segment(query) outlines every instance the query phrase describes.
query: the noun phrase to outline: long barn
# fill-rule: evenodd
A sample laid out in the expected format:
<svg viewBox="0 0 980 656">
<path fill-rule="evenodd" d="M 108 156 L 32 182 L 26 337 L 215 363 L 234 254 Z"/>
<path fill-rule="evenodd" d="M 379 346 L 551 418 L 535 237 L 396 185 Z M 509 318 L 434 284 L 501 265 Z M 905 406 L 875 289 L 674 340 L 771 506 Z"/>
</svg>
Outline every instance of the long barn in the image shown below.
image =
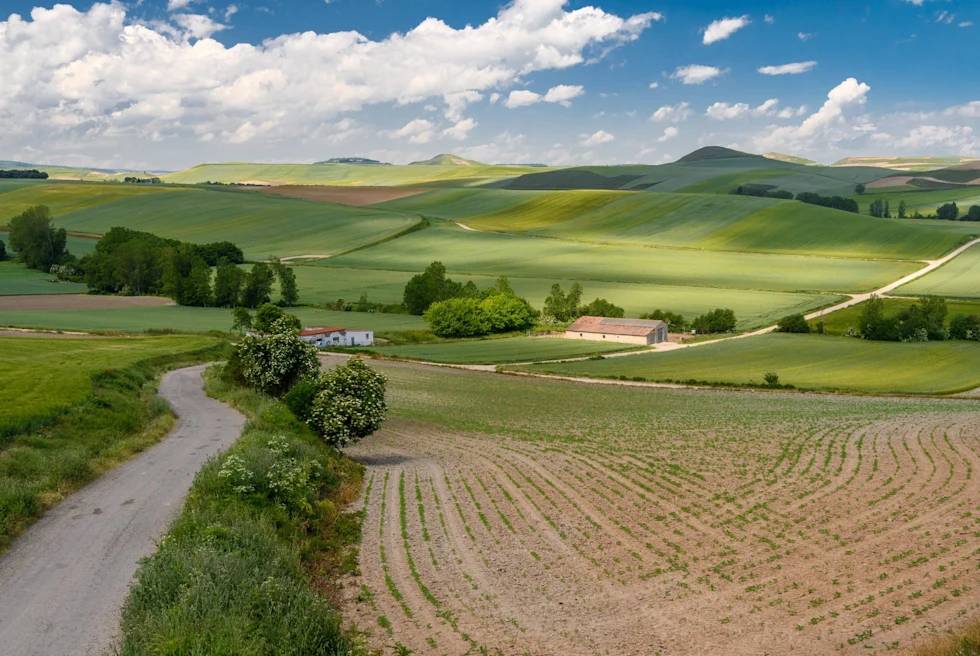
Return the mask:
<svg viewBox="0 0 980 656">
<path fill-rule="evenodd" d="M 624 319 L 584 316 L 577 320 L 566 329 L 565 337 L 571 339 L 577 339 L 614 342 L 644 345 L 656 344 L 668 341 L 668 326 L 665 322 L 658 320 Z"/>
</svg>

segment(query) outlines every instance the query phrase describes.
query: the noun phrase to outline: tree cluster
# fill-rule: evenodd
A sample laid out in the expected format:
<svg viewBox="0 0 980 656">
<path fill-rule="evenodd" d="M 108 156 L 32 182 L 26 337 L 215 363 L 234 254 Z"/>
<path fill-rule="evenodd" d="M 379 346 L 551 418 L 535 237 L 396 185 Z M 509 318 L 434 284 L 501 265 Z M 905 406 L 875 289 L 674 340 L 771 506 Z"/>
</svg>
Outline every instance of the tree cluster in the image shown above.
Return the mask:
<svg viewBox="0 0 980 656">
<path fill-rule="evenodd" d="M 798 313 L 784 317 L 778 322 L 776 331 L 785 333 L 808 334 L 812 332 L 812 328 L 802 313 Z"/>
<path fill-rule="evenodd" d="M 855 200 L 846 198 L 839 196 L 823 196 L 819 194 L 811 192 L 801 192 L 796 195 L 796 200 L 805 203 L 829 208 L 854 213 L 860 212 L 858 204 Z"/>
<path fill-rule="evenodd" d="M 422 316 L 433 304 L 455 298 L 474 297 L 478 291 L 474 283 L 469 282 L 465 285 L 452 280 L 446 276 L 446 267 L 440 262 L 436 261 L 431 263 L 424 272 L 411 278 L 406 285 L 403 295 L 404 303 L 411 314 Z"/>
<path fill-rule="evenodd" d="M 730 309 L 718 308 L 697 317 L 691 322 L 690 326 L 693 331 L 698 334 L 710 334 L 734 332 L 737 325 L 737 320 L 734 312 Z"/>
<path fill-rule="evenodd" d="M 889 201 L 880 199 L 876 199 L 870 203 L 869 209 L 869 213 L 872 217 L 881 218 L 891 218 L 890 207 Z"/>
<path fill-rule="evenodd" d="M 793 193 L 785 190 L 777 190 L 765 185 L 742 185 L 729 192 L 733 195 L 742 195 L 756 197 L 761 197 L 788 200 L 794 199 Z"/>
<path fill-rule="evenodd" d="M 158 177 L 145 178 L 141 178 L 133 176 L 128 176 L 123 179 L 124 183 L 137 184 L 161 184 L 162 180 Z"/>
<path fill-rule="evenodd" d="M 8 227 L 11 250 L 17 254 L 17 258 L 29 268 L 37 269 L 47 272 L 53 265 L 60 264 L 65 260 L 67 253 L 66 248 L 67 234 L 64 228 L 57 229 L 52 226 L 52 218 L 48 207 L 43 205 L 29 208 L 9 221 Z"/>
<path fill-rule="evenodd" d="M 540 315 L 527 301 L 514 293 L 506 278 L 501 277 L 494 287 L 479 292 L 477 296 L 464 296 L 451 298 L 433 303 L 423 316 L 435 335 L 446 338 L 459 337 L 470 337 L 524 330 L 532 328 Z"/>
<path fill-rule="evenodd" d="M 49 175 L 46 173 L 34 169 L 30 170 L 0 170 L 0 179 L 48 179 Z"/>
<path fill-rule="evenodd" d="M 873 294 L 864 305 L 858 324 L 858 330 L 861 337 L 868 340 L 885 341 L 917 342 L 950 339 L 952 330 L 945 328 L 945 321 L 948 311 L 944 298 L 927 296 L 921 298 L 908 308 L 891 317 L 886 316 L 884 300 Z"/>
<path fill-rule="evenodd" d="M 4 241 L 0 239 L 0 262 L 5 261 L 7 258 L 6 247 Z"/>
<path fill-rule="evenodd" d="M 668 324 L 668 328 L 670 332 L 684 332 L 687 328 L 687 323 L 685 318 L 680 314 L 668 311 L 658 309 L 646 314 L 641 314 L 639 318 L 649 320 L 661 320 Z"/>
<path fill-rule="evenodd" d="M 621 318 L 625 316 L 624 309 L 611 303 L 605 299 L 597 298 L 590 303 L 583 305 L 581 303 L 583 289 L 579 282 L 574 282 L 567 295 L 557 283 L 553 285 L 548 296 L 545 301 L 543 314 L 558 323 L 568 323 L 582 316 L 593 316 L 615 318 Z"/>
</svg>

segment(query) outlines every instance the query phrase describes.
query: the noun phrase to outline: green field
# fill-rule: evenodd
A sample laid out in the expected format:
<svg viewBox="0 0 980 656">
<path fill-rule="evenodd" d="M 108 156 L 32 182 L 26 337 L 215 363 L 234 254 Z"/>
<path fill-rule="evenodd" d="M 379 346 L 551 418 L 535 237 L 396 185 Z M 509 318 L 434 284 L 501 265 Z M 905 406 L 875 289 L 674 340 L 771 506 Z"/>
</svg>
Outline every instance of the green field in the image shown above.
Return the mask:
<svg viewBox="0 0 980 656">
<path fill-rule="evenodd" d="M 910 259 L 933 259 L 951 250 L 966 238 L 934 227 L 934 222 L 922 225 L 876 219 L 796 202 L 743 196 L 609 191 L 520 192 L 496 190 L 443 190 L 395 201 L 378 206 L 462 222 L 478 231 L 508 232 L 595 243 L 829 256 Z"/>
<path fill-rule="evenodd" d="M 195 351 L 215 344 L 216 340 L 201 336 L 166 336 L 158 337 L 106 339 L 38 338 L 0 337 L 0 398 L 17 401 L 0 404 L 0 435 L 8 435 L 37 420 L 47 420 L 87 397 L 92 391 L 92 375 L 106 370 L 123 368 L 137 361 L 174 353 Z"/>
<path fill-rule="evenodd" d="M 604 298 L 624 308 L 627 315 L 635 317 L 656 309 L 668 309 L 682 314 L 690 319 L 718 307 L 731 307 L 739 320 L 739 330 L 774 324 L 780 317 L 799 312 L 807 312 L 839 302 L 843 297 L 830 294 L 814 294 L 640 283 L 627 283 L 587 280 L 580 280 L 584 288 L 584 300 Z M 367 294 L 371 303 L 396 304 L 402 301 L 405 284 L 417 271 L 394 271 L 374 269 L 357 269 L 326 266 L 295 266 L 301 302 L 320 305 L 332 303 L 340 298 L 350 301 L 357 301 L 361 294 Z M 558 282 L 567 291 L 573 280 L 558 278 L 526 278 L 510 277 L 510 282 L 516 293 L 528 299 L 533 306 L 541 310 L 552 285 Z M 496 276 L 450 273 L 453 278 L 464 282 L 471 280 L 481 289 L 493 286 Z"/>
<path fill-rule="evenodd" d="M 971 248 L 940 268 L 900 288 L 894 293 L 910 295 L 933 295 L 949 297 L 970 298 L 980 298 L 980 244 Z"/>
<path fill-rule="evenodd" d="M 121 200 L 137 197 L 172 193 L 173 190 L 165 187 L 145 186 L 108 183 L 71 183 L 43 182 L 29 185 L 0 195 L 0 225 L 4 225 L 12 217 L 35 205 L 47 205 L 55 217 L 80 210 L 96 207 Z M 56 220 L 59 227 L 69 227 L 62 224 Z"/>
<path fill-rule="evenodd" d="M 568 375 L 588 375 L 596 377 L 642 377 L 651 381 L 694 380 L 715 383 L 762 384 L 766 372 L 777 372 L 781 383 L 803 388 L 882 393 L 948 394 L 980 387 L 980 342 L 895 343 L 826 336 L 770 334 L 756 337 L 723 341 L 681 350 L 594 361 L 529 366 L 527 370 Z"/>
<path fill-rule="evenodd" d="M 788 291 L 838 292 L 868 290 L 901 277 L 919 268 L 918 264 L 883 260 L 878 261 L 749 253 L 715 252 L 708 257 L 701 251 L 605 245 L 503 234 L 470 232 L 448 223 L 440 223 L 375 247 L 321 261 L 322 266 L 420 272 L 433 260 L 441 260 L 453 275 L 478 275 L 617 282 Z"/>
<path fill-rule="evenodd" d="M 791 176 L 797 173 L 791 169 L 767 169 L 762 168 L 758 169 L 722 175 L 690 185 L 678 190 L 683 193 L 698 194 L 728 194 L 737 187 L 749 184 L 769 184 L 775 187 L 779 187 L 779 181 L 773 179 Z"/>
<path fill-rule="evenodd" d="M 850 328 L 857 329 L 860 316 L 866 306 L 862 303 L 824 315 L 817 320 L 824 322 L 826 333 L 833 335 L 842 335 Z M 958 314 L 980 316 L 980 302 L 975 302 L 952 299 L 947 299 L 946 303 L 948 311 L 947 322 Z M 886 316 L 893 316 L 917 302 L 916 298 L 883 298 Z"/>
<path fill-rule="evenodd" d="M 85 294 L 88 290 L 87 285 L 80 283 L 59 283 L 54 275 L 30 269 L 18 263 L 8 261 L 0 263 L 0 296 L 47 294 Z"/>
<path fill-rule="evenodd" d="M 226 240 L 234 241 L 251 258 L 299 255 L 332 255 L 369 244 L 401 232 L 419 221 L 418 216 L 230 190 L 175 189 L 95 184 L 52 184 L 34 186 L 0 196 L 0 216 L 11 216 L 29 205 L 44 204 L 51 206 L 55 225 L 77 232 L 103 234 L 116 225 L 146 231 L 166 237 L 201 243 Z"/>
<path fill-rule="evenodd" d="M 596 342 L 539 337 L 516 337 L 417 345 L 376 347 L 368 350 L 389 357 L 453 364 L 497 364 L 573 358 L 626 350 L 634 347 Z"/>
<path fill-rule="evenodd" d="M 530 172 L 537 172 L 542 169 L 524 167 L 479 165 L 471 166 L 449 165 L 424 165 L 402 166 L 334 164 L 274 164 L 228 163 L 224 164 L 205 164 L 180 172 L 164 176 L 167 182 L 187 184 L 197 184 L 205 182 L 253 182 L 261 184 L 307 184 L 348 186 L 389 186 L 422 185 L 429 183 L 449 182 L 461 186 L 481 183 L 495 179 L 515 177 Z"/>
<path fill-rule="evenodd" d="M 862 215 L 867 215 L 871 204 L 874 200 L 879 199 L 889 202 L 891 213 L 893 217 L 897 216 L 898 206 L 902 200 L 906 201 L 909 216 L 917 211 L 924 215 L 934 214 L 939 206 L 951 202 L 956 202 L 963 215 L 970 205 L 980 204 L 980 188 L 976 187 L 964 188 L 942 189 L 892 188 L 869 189 L 862 195 L 850 195 L 849 197 L 857 201 Z M 980 226 L 974 226 L 977 233 L 980 233 Z"/>
<path fill-rule="evenodd" d="M 11 311 L 0 311 L 0 326 L 49 329 L 86 332 L 139 333 L 149 330 L 175 329 L 186 332 L 231 331 L 232 314 L 230 309 L 173 306 L 94 310 Z M 408 315 L 347 312 L 337 312 L 301 307 L 288 310 L 300 318 L 305 326 L 337 326 L 368 329 L 382 334 L 386 332 L 425 329 L 425 324 L 420 317 Z"/>
</svg>

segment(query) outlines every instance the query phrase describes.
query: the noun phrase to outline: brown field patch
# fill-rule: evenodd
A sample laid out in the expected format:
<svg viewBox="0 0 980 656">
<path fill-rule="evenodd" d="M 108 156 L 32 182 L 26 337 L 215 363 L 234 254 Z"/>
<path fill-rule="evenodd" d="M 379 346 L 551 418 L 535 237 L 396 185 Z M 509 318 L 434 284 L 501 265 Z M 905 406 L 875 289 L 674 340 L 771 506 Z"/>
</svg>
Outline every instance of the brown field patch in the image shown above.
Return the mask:
<svg viewBox="0 0 980 656">
<path fill-rule="evenodd" d="M 107 296 L 76 294 L 65 294 L 63 295 L 40 295 L 0 296 L 0 311 L 31 311 L 54 310 L 93 310 L 167 306 L 175 304 L 170 298 L 146 296 Z"/>
<path fill-rule="evenodd" d="M 301 185 L 286 185 L 284 186 L 273 186 L 254 190 L 259 192 L 321 202 L 328 202 L 358 207 L 371 205 L 412 196 L 429 191 L 430 189 L 390 187 L 353 187 L 331 186 Z"/>
<path fill-rule="evenodd" d="M 370 644 L 388 654 L 398 642 L 419 654 L 588 655 L 801 654 L 861 654 L 908 649 L 921 639 L 957 627 L 980 610 L 980 550 L 976 539 L 980 506 L 980 426 L 975 410 L 847 420 L 809 428 L 771 423 L 761 433 L 738 427 L 640 433 L 620 417 L 608 417 L 609 427 L 585 439 L 535 440 L 510 435 L 457 432 L 400 417 L 346 452 L 367 466 L 359 579 L 350 588 L 351 618 L 373 633 Z"/>
</svg>

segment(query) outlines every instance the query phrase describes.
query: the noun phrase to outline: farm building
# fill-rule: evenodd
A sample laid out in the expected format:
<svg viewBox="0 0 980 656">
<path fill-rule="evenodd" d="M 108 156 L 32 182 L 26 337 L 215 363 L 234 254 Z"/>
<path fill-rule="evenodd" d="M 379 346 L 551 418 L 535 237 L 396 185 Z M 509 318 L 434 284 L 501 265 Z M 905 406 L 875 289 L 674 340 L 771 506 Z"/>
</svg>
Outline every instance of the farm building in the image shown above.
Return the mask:
<svg viewBox="0 0 980 656">
<path fill-rule="evenodd" d="M 340 327 L 311 327 L 303 329 L 300 333 L 300 339 L 321 348 L 331 346 L 372 346 L 374 342 L 374 331 L 367 330 L 351 329 Z"/>
<path fill-rule="evenodd" d="M 566 329 L 565 337 L 571 339 L 578 339 L 616 342 L 632 344 L 647 345 L 665 342 L 668 338 L 668 326 L 665 322 L 657 320 L 623 319 L 585 316 L 578 319 Z"/>
</svg>

